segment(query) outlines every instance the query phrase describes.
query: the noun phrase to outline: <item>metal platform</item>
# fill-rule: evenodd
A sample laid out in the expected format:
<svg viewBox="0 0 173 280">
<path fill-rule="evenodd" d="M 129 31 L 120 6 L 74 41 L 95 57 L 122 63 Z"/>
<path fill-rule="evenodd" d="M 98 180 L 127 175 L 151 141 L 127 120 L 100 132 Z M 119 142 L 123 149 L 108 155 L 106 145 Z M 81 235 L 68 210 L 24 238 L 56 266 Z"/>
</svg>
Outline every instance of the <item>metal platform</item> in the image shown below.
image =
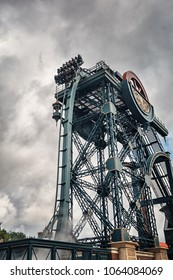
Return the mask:
<svg viewBox="0 0 173 280">
<path fill-rule="evenodd" d="M 54 241 L 39 239 L 29 238 L 22 240 L 5 242 L 0 244 L 0 260 L 65 260 L 106 260 L 111 259 L 111 253 L 109 249 L 102 249 L 93 247 L 88 245 L 65 242 Z"/>
</svg>

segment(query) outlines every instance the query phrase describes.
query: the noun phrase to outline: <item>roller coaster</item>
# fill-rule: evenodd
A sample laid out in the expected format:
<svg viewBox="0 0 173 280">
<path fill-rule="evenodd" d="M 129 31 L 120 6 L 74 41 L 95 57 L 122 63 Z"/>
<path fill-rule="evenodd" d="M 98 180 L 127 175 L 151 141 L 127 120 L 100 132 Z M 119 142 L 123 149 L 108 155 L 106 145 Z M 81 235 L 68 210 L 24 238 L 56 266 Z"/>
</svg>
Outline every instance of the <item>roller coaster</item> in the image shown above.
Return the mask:
<svg viewBox="0 0 173 280">
<path fill-rule="evenodd" d="M 79 55 L 59 67 L 55 76 L 56 90 L 55 97 L 56 101 L 53 105 L 53 119 L 57 122 L 58 134 L 58 152 L 56 190 L 54 212 L 50 221 L 43 231 L 42 238 L 79 243 L 86 243 L 96 247 L 106 248 L 110 241 L 130 240 L 138 242 L 141 249 L 158 246 L 159 240 L 156 222 L 157 217 L 155 205 L 160 205 L 160 210 L 165 216 L 165 225 L 163 230 L 165 234 L 165 240 L 169 247 L 173 247 L 173 177 L 170 153 L 164 150 L 163 141 L 169 133 L 163 123 L 156 117 L 153 106 L 150 102 L 144 87 L 138 77 L 131 71 L 127 71 L 122 75 L 117 71 L 112 70 L 104 61 L 100 61 L 92 68 L 83 68 L 83 58 Z"/>
</svg>

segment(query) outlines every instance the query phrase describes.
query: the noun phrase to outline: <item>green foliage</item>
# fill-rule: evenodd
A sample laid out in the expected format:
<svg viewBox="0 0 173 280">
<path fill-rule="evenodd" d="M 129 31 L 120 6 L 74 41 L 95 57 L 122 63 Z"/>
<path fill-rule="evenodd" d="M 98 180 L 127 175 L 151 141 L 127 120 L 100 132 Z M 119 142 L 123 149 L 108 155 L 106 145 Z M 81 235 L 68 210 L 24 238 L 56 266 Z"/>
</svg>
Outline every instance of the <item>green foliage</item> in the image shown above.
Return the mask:
<svg viewBox="0 0 173 280">
<path fill-rule="evenodd" d="M 4 242 L 14 240 L 20 240 L 26 238 L 26 235 L 24 233 L 20 232 L 16 232 L 12 231 L 8 232 L 4 229 L 1 229 L 0 232 L 0 240 L 2 240 Z"/>
</svg>

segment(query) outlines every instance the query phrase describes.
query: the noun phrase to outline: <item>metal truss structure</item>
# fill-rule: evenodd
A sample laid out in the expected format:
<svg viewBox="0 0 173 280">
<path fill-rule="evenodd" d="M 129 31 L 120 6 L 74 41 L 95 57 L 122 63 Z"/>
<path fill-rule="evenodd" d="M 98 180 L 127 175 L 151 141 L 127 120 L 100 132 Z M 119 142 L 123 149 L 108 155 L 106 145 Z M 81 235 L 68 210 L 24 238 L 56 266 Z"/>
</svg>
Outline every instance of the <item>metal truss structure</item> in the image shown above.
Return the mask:
<svg viewBox="0 0 173 280">
<path fill-rule="evenodd" d="M 124 240 L 136 240 L 142 248 L 159 245 L 154 204 L 161 204 L 161 211 L 165 214 L 167 226 L 164 231 L 170 236 L 173 225 L 173 176 L 169 153 L 165 152 L 160 137 L 166 137 L 168 132 L 164 125 L 156 118 L 153 107 L 150 103 L 144 88 L 138 78 L 133 72 L 129 71 L 122 76 L 113 70 L 102 61 L 90 69 L 80 68 L 83 62 L 80 55 L 62 66 L 55 77 L 55 81 L 57 85 L 57 91 L 55 95 L 56 101 L 53 105 L 53 117 L 57 122 L 59 137 L 57 179 L 54 213 L 48 225 L 43 232 L 42 237 L 48 237 L 58 240 L 89 243 L 104 247 L 112 240 L 117 241 Z"/>
</svg>

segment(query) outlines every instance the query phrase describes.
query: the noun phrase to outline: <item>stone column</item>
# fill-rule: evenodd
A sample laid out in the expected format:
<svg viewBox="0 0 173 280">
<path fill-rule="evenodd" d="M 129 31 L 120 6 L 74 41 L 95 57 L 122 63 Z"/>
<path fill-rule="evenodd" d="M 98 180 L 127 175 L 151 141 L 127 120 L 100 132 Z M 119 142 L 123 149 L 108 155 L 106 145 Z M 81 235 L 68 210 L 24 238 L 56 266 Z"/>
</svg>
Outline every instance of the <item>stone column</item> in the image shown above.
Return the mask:
<svg viewBox="0 0 173 280">
<path fill-rule="evenodd" d="M 152 247 L 154 248 L 149 248 L 147 251 L 154 253 L 154 260 L 168 260 L 168 256 L 167 252 L 168 248 L 162 247 Z"/>
<path fill-rule="evenodd" d="M 112 242 L 111 241 L 110 246 L 113 250 L 114 248 L 118 249 L 118 256 L 119 254 L 118 259 L 121 260 L 137 260 L 136 251 L 136 247 L 139 245 L 135 242 L 127 241 L 120 241 L 118 242 Z"/>
</svg>

